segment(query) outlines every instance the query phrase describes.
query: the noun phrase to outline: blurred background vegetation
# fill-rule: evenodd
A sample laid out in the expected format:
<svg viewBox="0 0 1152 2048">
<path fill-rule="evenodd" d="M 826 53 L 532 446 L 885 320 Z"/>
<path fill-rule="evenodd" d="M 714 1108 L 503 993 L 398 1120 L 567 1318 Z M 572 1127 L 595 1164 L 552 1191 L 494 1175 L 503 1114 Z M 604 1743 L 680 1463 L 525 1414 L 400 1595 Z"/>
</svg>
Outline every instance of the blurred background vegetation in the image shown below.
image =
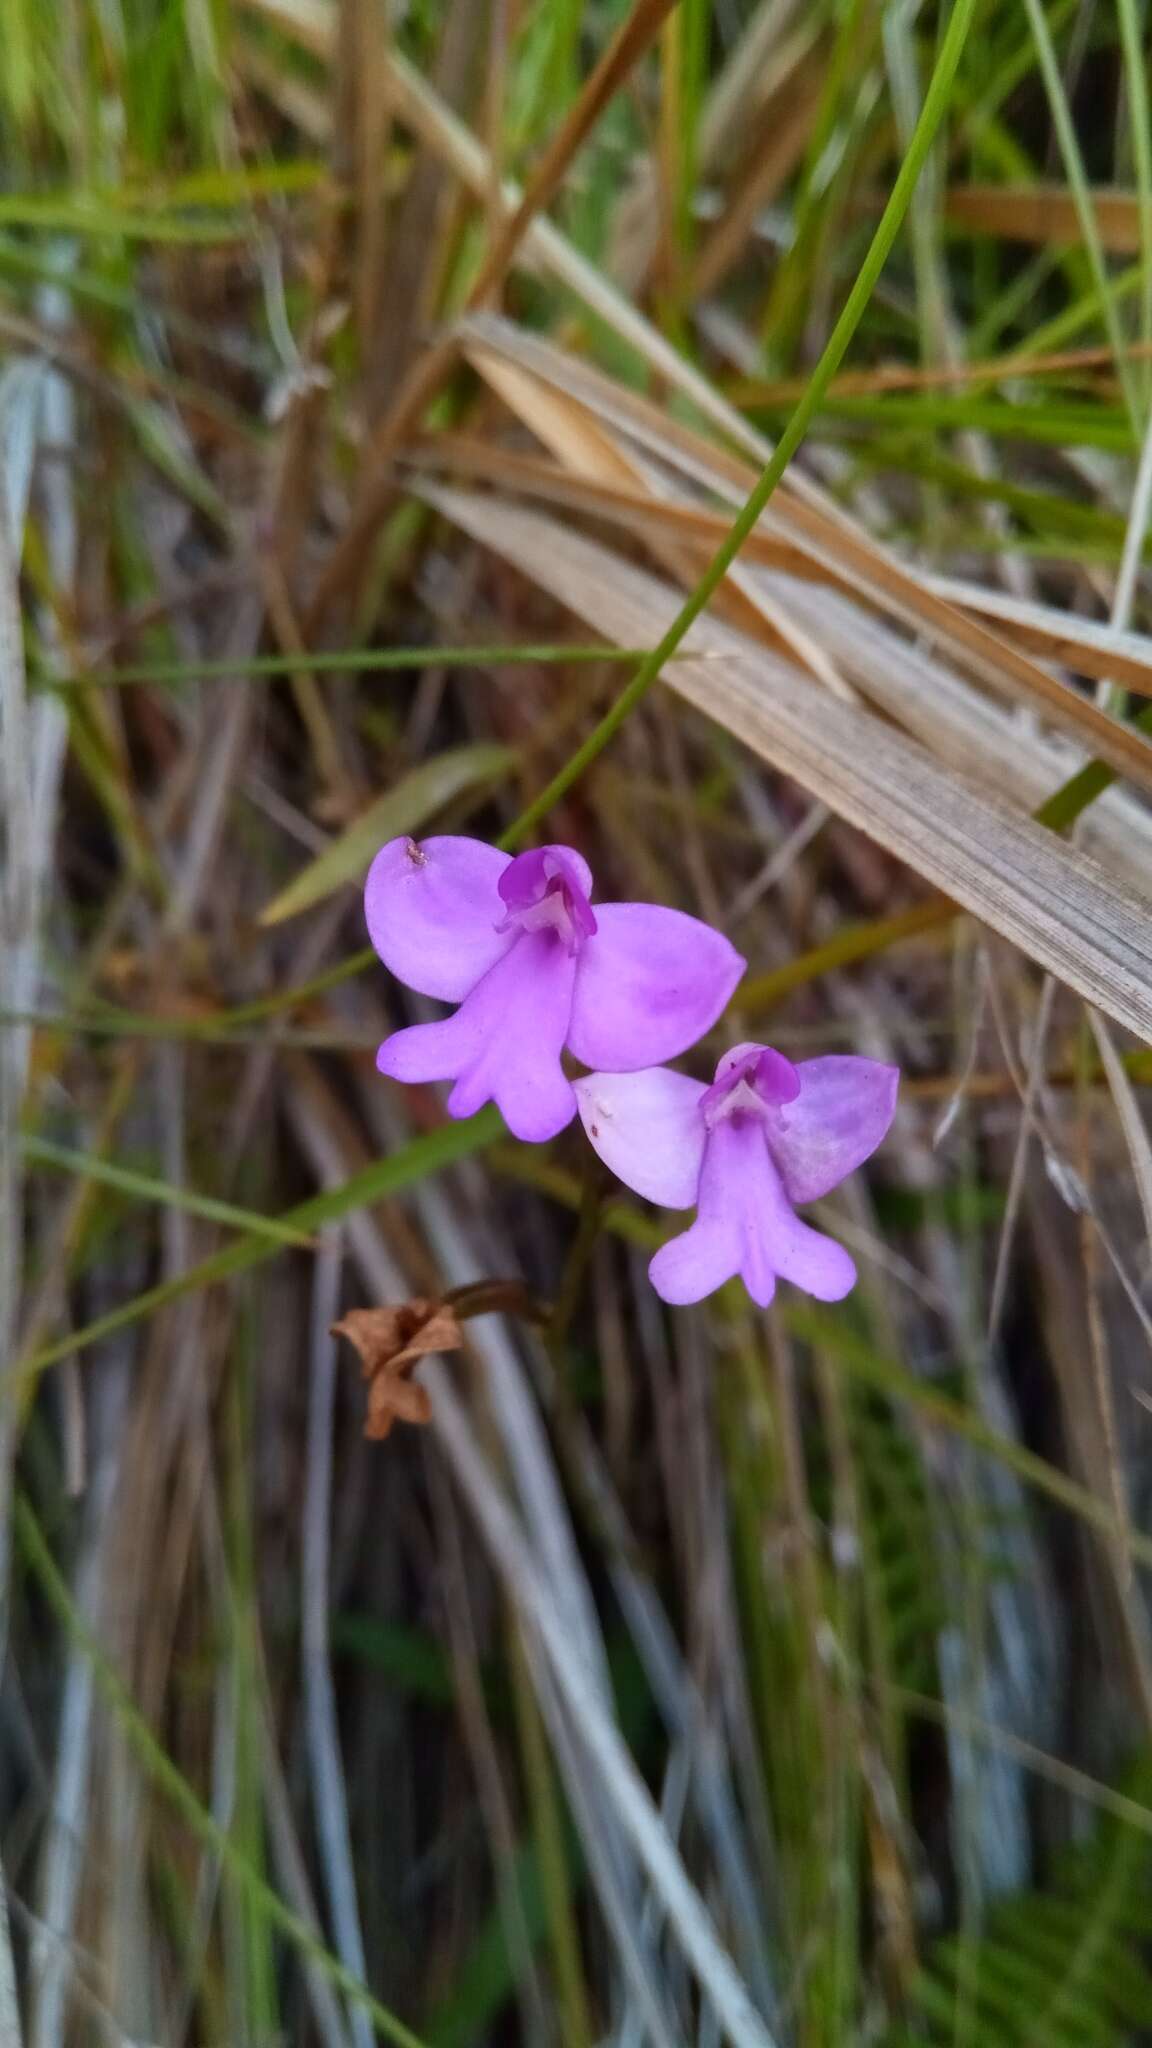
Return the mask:
<svg viewBox="0 0 1152 2048">
<path fill-rule="evenodd" d="M 1152 135 L 1142 0 L 93 0 L 4 0 L 0 34 L 0 701 L 5 851 L 0 1049 L 0 1344 L 6 1658 L 0 1706 L 0 2040 L 7 2044 L 715 2044 L 754 2048 L 1075 2048 L 1152 2040 L 1152 1752 L 1150 1310 L 1152 939 L 1147 532 L 1152 491 Z M 505 831 L 560 778 L 540 823 L 589 854 L 602 894 L 677 902 L 730 932 L 751 970 L 698 1069 L 736 1036 L 898 1060 L 907 1075 L 894 1136 L 831 1208 L 862 1282 L 835 1311 L 788 1292 L 764 1315 L 734 1289 L 699 1310 L 664 1312 L 644 1274 L 668 1221 L 601 1181 L 574 1133 L 535 1151 L 374 1074 L 378 1038 L 416 1012 L 365 951 L 358 890 L 375 846 L 401 830 Z M 480 1282 L 506 1282 L 456 1354 L 421 1366 L 433 1420 L 364 1441 L 365 1393 L 339 1315 Z M 771 502 L 656 686 L 650 660 L 761 475 Z"/>
</svg>

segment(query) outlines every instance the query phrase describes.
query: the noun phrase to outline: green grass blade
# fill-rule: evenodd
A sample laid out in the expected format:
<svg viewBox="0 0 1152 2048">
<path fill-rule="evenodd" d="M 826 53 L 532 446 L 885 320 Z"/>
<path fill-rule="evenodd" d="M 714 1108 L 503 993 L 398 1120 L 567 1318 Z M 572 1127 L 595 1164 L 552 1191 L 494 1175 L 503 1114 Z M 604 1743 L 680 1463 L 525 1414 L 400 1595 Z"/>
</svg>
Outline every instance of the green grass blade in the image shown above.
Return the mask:
<svg viewBox="0 0 1152 2048">
<path fill-rule="evenodd" d="M 310 1234 L 242 1207 L 196 1193 L 130 1169 L 93 1154 L 79 1152 L 27 1134 L 20 1140 L 24 1156 L 38 1165 L 55 1167 L 113 1188 L 138 1200 L 171 1207 L 279 1244 L 309 1248 L 314 1242 Z"/>
<path fill-rule="evenodd" d="M 1135 0 L 1117 0 L 1117 14 L 1123 58 L 1132 152 L 1137 188 L 1141 245 L 1140 339 L 1146 345 L 1152 342 L 1152 110 L 1149 103 L 1144 30 Z M 1146 405 L 1149 391 L 1150 365 L 1145 361 L 1140 372 L 1142 394 Z"/>
<path fill-rule="evenodd" d="M 909 1402 L 928 1420 L 949 1429 L 1003 1464 L 1027 1485 L 1049 1497 L 1127 1551 L 1135 1563 L 1152 1570 L 1152 1537 L 1119 1526 L 1111 1505 L 1041 1457 L 990 1426 L 981 1415 L 958 1400 L 878 1354 L 854 1329 L 822 1312 L 789 1305 L 786 1314 L 787 1325 L 797 1337 L 823 1347 L 844 1370 L 891 1397 Z"/>
<path fill-rule="evenodd" d="M 433 643 L 426 646 L 308 651 L 306 665 L 310 673 L 383 673 L 425 668 L 614 662 L 623 663 L 642 660 L 649 650 L 596 644 L 506 644 L 442 647 Z M 139 685 L 161 686 L 220 680 L 288 677 L 301 669 L 300 657 L 269 654 L 249 657 L 242 662 L 210 659 L 194 662 L 160 660 L 83 674 L 35 678 L 32 688 L 62 692 Z"/>
<path fill-rule="evenodd" d="M 467 1121 L 452 1124 L 412 1140 L 396 1154 L 369 1165 L 340 1186 L 303 1201 L 276 1219 L 281 1228 L 310 1234 L 358 1208 L 396 1194 L 427 1176 L 489 1145 L 502 1135 L 505 1128 L 496 1110 L 489 1107 Z M 22 1392 L 26 1399 L 41 1371 L 190 1292 L 235 1276 L 274 1255 L 282 1246 L 250 1231 L 245 1237 L 172 1280 L 161 1283 L 81 1329 L 32 1355 L 22 1373 Z"/>
<path fill-rule="evenodd" d="M 1116 369 L 1135 432 L 1141 415 L 1130 364 L 1126 351 L 1077 132 L 1060 73 L 1049 24 L 1041 0 L 1024 0 L 1024 6 L 1032 32 L 1047 98 L 1105 322 L 1106 331 L 1116 359 Z"/>
</svg>

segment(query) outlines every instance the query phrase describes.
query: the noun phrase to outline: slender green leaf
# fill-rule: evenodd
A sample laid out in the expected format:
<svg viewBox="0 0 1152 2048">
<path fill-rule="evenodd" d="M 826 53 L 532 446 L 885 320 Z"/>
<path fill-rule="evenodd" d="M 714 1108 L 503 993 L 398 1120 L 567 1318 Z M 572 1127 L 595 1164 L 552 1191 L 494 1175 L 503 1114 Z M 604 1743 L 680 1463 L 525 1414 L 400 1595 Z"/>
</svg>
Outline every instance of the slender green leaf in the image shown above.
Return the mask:
<svg viewBox="0 0 1152 2048">
<path fill-rule="evenodd" d="M 412 770 L 376 800 L 295 877 L 264 910 L 259 921 L 266 926 L 278 924 L 327 898 L 343 886 L 360 881 L 379 846 L 401 835 L 418 831 L 428 819 L 458 796 L 494 782 L 511 768 L 516 758 L 514 751 L 501 745 L 478 743 L 443 752 Z"/>
<path fill-rule="evenodd" d="M 797 1337 L 822 1347 L 846 1371 L 890 1396 L 908 1401 L 931 1422 L 936 1422 L 996 1458 L 1026 1484 L 1043 1493 L 1129 1551 L 1134 1562 L 1152 1570 L 1152 1537 L 1119 1526 L 1110 1504 L 1036 1454 L 994 1428 L 982 1416 L 958 1400 L 879 1354 L 851 1327 L 822 1312 L 789 1305 L 786 1314 L 787 1324 Z"/>
<path fill-rule="evenodd" d="M 511 644 L 442 647 L 434 644 L 412 647 L 309 651 L 306 666 L 311 673 L 373 673 L 448 667 L 599 663 L 625 663 L 642 659 L 647 649 L 621 649 L 611 644 Z M 160 660 L 63 677 L 45 676 L 34 679 L 33 688 L 60 692 L 137 685 L 162 686 L 217 680 L 288 677 L 300 670 L 301 662 L 297 655 L 252 655 L 241 662 L 213 659 L 194 662 Z"/>
<path fill-rule="evenodd" d="M 116 1189 L 136 1199 L 173 1207 L 277 1243 L 308 1247 L 314 1242 L 310 1234 L 242 1207 L 202 1195 L 143 1174 L 93 1154 L 85 1154 L 27 1134 L 20 1141 L 25 1157 L 40 1165 L 51 1166 Z"/>
<path fill-rule="evenodd" d="M 277 1218 L 282 1229 L 311 1233 L 363 1206 L 389 1197 L 495 1141 L 503 1132 L 502 1120 L 493 1108 L 486 1108 L 467 1121 L 449 1124 L 409 1142 L 400 1151 L 361 1170 L 342 1185 L 302 1202 Z M 261 1234 L 251 1233 L 172 1280 L 158 1284 L 90 1324 L 32 1355 L 22 1372 L 23 1392 L 27 1396 L 43 1368 L 83 1350 L 111 1333 L 136 1322 L 178 1298 L 234 1276 L 272 1256 L 283 1247 Z"/>
</svg>

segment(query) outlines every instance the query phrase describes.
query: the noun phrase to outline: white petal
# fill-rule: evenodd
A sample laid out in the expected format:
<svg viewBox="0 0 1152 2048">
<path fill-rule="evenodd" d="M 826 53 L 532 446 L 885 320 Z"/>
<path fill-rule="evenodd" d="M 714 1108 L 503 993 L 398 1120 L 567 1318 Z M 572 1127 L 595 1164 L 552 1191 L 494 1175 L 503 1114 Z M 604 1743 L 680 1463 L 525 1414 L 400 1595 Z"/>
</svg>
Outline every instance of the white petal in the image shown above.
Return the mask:
<svg viewBox="0 0 1152 2048">
<path fill-rule="evenodd" d="M 705 1085 L 665 1068 L 655 1067 L 627 1074 L 594 1073 L 574 1083 L 584 1129 L 600 1158 L 630 1189 L 665 1207 L 681 1209 L 695 1205 L 706 1134 L 699 1106 Z"/>
</svg>

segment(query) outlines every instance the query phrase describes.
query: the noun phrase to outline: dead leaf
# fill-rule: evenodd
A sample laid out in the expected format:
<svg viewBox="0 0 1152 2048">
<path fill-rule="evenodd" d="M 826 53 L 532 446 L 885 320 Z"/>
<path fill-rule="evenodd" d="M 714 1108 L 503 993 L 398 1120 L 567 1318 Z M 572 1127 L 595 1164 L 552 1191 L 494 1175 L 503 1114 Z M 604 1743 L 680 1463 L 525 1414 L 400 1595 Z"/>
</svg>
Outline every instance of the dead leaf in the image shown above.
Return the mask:
<svg viewBox="0 0 1152 2048">
<path fill-rule="evenodd" d="M 378 1441 L 388 1436 L 396 1420 L 425 1425 L 431 1420 L 431 1405 L 427 1392 L 409 1378 L 415 1366 L 424 1355 L 459 1349 L 464 1341 L 455 1311 L 442 1301 L 416 1297 L 399 1305 L 351 1310 L 332 1326 L 332 1334 L 345 1336 L 361 1354 L 362 1375 L 369 1383 L 365 1436 Z"/>
</svg>

